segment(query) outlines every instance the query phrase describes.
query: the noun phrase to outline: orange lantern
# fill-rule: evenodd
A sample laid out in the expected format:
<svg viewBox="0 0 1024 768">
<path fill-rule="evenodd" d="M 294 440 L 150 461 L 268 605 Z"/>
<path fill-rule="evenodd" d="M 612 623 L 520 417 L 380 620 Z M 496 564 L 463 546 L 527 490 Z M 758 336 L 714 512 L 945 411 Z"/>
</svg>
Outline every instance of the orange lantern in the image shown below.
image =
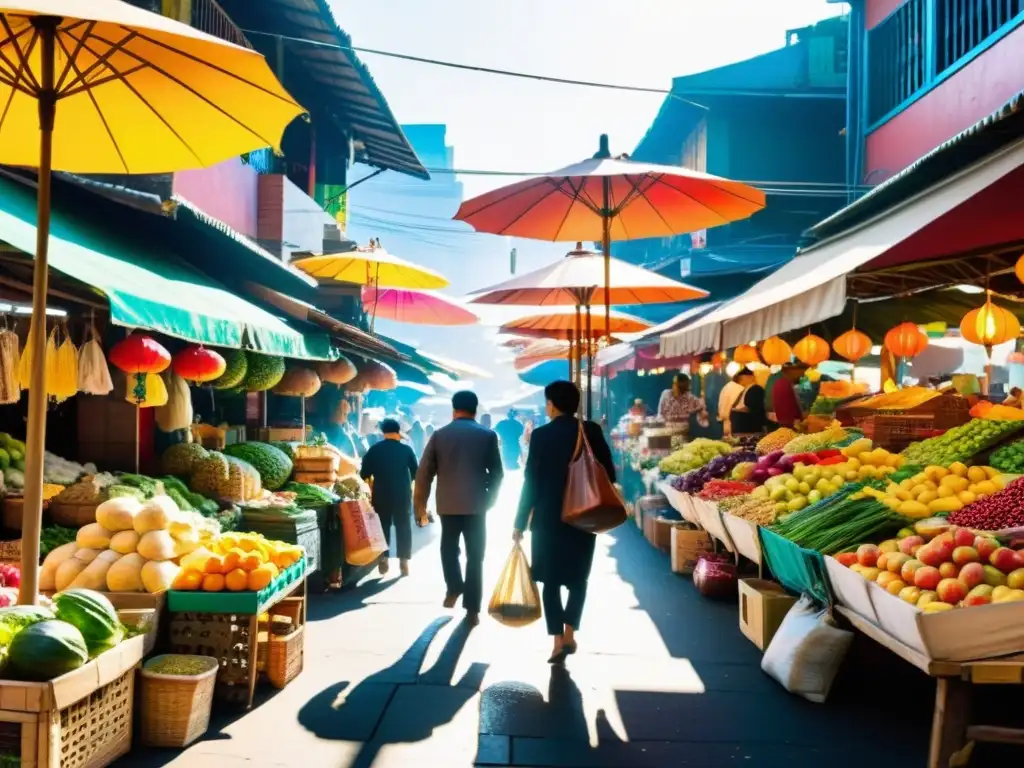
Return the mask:
<svg viewBox="0 0 1024 768">
<path fill-rule="evenodd" d="M 733 360 L 738 363 L 744 365 L 752 363 L 760 363 L 761 360 L 755 347 L 748 344 L 744 344 L 737 347 L 734 351 Z"/>
<path fill-rule="evenodd" d="M 822 338 L 812 334 L 808 334 L 793 346 L 793 351 L 796 357 L 802 362 L 810 366 L 815 366 L 829 358 L 829 344 Z"/>
<path fill-rule="evenodd" d="M 884 340 L 884 346 L 897 357 L 910 358 L 917 356 L 927 347 L 928 338 L 913 322 L 905 322 L 896 326 L 886 333 Z"/>
<path fill-rule="evenodd" d="M 1024 255 L 1022 255 L 1016 263 L 1014 268 L 1015 274 L 1020 281 L 1024 284 Z"/>
<path fill-rule="evenodd" d="M 1019 321 L 1013 313 L 1006 309 L 993 304 L 989 299 L 983 306 L 968 312 L 962 320 L 960 326 L 961 334 L 967 341 L 984 346 L 989 356 L 993 346 L 1016 339 L 1020 335 L 1021 327 Z"/>
<path fill-rule="evenodd" d="M 773 336 L 762 343 L 761 348 L 761 357 L 767 365 L 782 365 L 790 361 L 792 354 L 792 349 L 789 344 L 777 336 Z"/>
<path fill-rule="evenodd" d="M 176 374 L 187 381 L 202 383 L 212 381 L 220 377 L 226 369 L 226 361 L 220 354 L 201 346 L 190 346 L 178 352 L 172 359 L 172 368 Z"/>
<path fill-rule="evenodd" d="M 864 332 L 853 329 L 842 334 L 833 341 L 832 347 L 838 355 L 850 361 L 855 363 L 870 352 L 872 345 L 871 339 Z"/>
</svg>

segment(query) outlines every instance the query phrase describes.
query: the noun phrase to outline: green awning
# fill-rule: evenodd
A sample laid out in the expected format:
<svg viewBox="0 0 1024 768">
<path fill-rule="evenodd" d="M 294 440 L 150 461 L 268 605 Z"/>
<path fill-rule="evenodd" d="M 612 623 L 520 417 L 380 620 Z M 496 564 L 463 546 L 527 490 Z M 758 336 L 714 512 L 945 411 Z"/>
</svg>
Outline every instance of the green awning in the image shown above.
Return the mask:
<svg viewBox="0 0 1024 768">
<path fill-rule="evenodd" d="M 102 197 L 68 189 L 55 179 L 49 257 L 51 268 L 101 291 L 109 300 L 111 321 L 122 326 L 150 330 L 187 341 L 234 348 L 246 347 L 265 353 L 303 359 L 332 359 L 334 355 L 327 334 L 302 334 L 274 315 L 240 298 L 180 259 L 165 240 L 146 237 L 145 228 L 133 226 L 139 213 Z M 34 254 L 36 233 L 36 200 L 34 187 L 0 174 L 0 239 L 27 253 Z"/>
</svg>

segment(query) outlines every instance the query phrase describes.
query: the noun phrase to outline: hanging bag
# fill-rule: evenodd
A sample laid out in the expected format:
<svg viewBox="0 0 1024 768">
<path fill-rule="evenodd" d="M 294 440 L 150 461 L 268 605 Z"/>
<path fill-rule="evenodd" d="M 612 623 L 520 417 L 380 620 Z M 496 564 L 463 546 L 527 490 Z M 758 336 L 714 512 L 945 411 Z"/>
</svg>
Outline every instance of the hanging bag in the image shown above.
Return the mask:
<svg viewBox="0 0 1024 768">
<path fill-rule="evenodd" d="M 501 576 L 489 601 L 488 612 L 495 620 L 504 625 L 514 627 L 528 626 L 542 616 L 540 596 L 536 584 L 533 580 L 527 558 L 520 545 L 517 541 L 507 560 Z"/>
<path fill-rule="evenodd" d="M 610 530 L 622 524 L 628 517 L 623 499 L 611 481 L 605 468 L 596 460 L 585 434 L 584 424 L 581 419 L 578 423 L 578 435 L 573 457 L 570 462 L 565 492 L 563 500 L 562 521 L 586 532 L 596 534 Z"/>
<path fill-rule="evenodd" d="M 341 520 L 346 562 L 351 565 L 359 567 L 372 564 L 388 551 L 387 541 L 384 535 L 382 525 L 378 516 L 369 503 L 364 500 L 343 501 L 338 508 Z"/>
</svg>

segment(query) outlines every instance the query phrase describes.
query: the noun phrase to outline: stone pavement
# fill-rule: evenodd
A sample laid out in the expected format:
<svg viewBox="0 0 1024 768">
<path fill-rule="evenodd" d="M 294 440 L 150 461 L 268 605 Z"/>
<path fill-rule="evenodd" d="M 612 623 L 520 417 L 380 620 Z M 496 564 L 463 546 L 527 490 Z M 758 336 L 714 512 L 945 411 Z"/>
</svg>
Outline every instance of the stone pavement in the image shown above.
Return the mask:
<svg viewBox="0 0 1024 768">
<path fill-rule="evenodd" d="M 460 612 L 444 611 L 436 526 L 419 532 L 411 579 L 397 579 L 397 562 L 386 579 L 368 578 L 357 589 L 311 598 L 304 672 L 283 691 L 262 690 L 252 711 L 217 713 L 206 737 L 183 752 L 137 749 L 118 764 L 137 766 L 330 766 L 340 768 L 531 766 L 585 768 L 611 766 L 720 766 L 861 768 L 866 759 L 916 767 L 925 763 L 933 690 L 925 677 L 863 638 L 856 643 L 827 704 L 812 704 L 790 695 L 759 670 L 760 652 L 738 631 L 736 603 L 715 603 L 699 597 L 689 580 L 671 574 L 665 555 L 653 550 L 631 524 L 600 538 L 578 653 L 563 670 L 552 670 L 546 663 L 549 647 L 541 622 L 523 629 L 506 629 L 484 615 L 480 626 L 468 631 Z M 491 513 L 487 584 L 492 586 L 510 549 L 511 520 L 517 491 L 512 480 L 502 503 Z"/>
</svg>

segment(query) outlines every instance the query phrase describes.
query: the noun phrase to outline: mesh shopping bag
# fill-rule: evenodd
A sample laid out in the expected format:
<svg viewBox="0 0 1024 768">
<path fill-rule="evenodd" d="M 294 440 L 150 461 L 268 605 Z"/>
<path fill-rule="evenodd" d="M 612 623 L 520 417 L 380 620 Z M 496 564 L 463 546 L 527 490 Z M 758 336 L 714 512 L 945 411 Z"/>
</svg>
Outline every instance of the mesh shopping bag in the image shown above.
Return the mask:
<svg viewBox="0 0 1024 768">
<path fill-rule="evenodd" d="M 541 603 L 537 585 L 533 580 L 527 558 L 519 543 L 515 543 L 489 602 L 488 612 L 498 622 L 507 626 L 518 627 L 529 625 L 541 617 Z"/>
</svg>

